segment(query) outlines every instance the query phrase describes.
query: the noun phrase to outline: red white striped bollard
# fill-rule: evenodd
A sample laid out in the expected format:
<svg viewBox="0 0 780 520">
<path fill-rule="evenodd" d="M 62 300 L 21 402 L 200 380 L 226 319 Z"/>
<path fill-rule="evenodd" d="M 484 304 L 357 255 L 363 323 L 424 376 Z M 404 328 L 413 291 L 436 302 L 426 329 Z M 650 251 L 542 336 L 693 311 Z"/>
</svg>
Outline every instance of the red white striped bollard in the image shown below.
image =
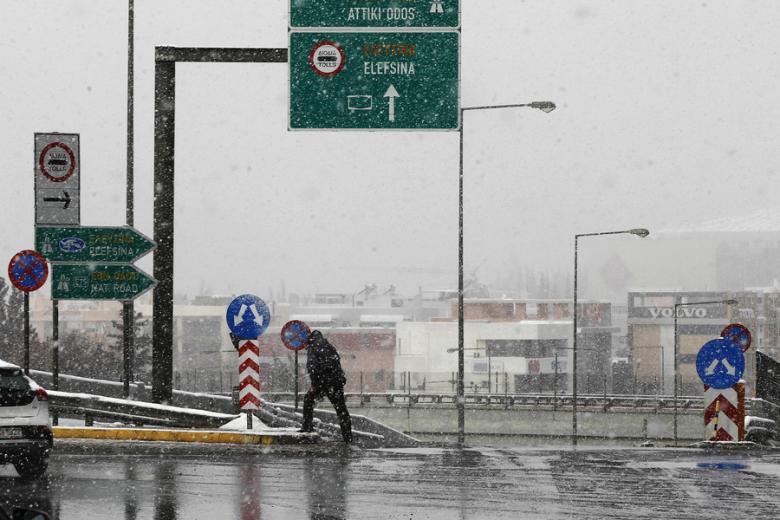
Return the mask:
<svg viewBox="0 0 780 520">
<path fill-rule="evenodd" d="M 260 396 L 260 381 L 259 374 L 260 370 L 259 359 L 259 349 L 258 342 L 254 340 L 241 340 L 239 343 L 239 406 L 241 410 L 247 410 L 247 411 L 259 409 L 261 405 Z M 252 429 L 252 414 L 248 411 L 247 416 L 247 425 L 248 429 Z"/>
<path fill-rule="evenodd" d="M 745 408 L 744 381 L 741 381 L 730 388 L 718 389 L 705 385 L 704 399 L 705 439 L 715 441 L 743 441 L 745 434 Z"/>
</svg>

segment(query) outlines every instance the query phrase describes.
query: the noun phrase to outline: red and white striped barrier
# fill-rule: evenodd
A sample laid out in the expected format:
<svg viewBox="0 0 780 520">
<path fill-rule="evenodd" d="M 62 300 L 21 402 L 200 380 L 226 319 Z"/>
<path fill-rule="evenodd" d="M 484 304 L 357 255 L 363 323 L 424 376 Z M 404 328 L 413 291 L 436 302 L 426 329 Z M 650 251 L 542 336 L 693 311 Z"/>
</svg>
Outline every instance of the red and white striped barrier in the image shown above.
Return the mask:
<svg viewBox="0 0 780 520">
<path fill-rule="evenodd" d="M 705 440 L 722 441 L 743 441 L 745 434 L 745 406 L 744 381 L 741 381 L 730 388 L 718 389 L 705 385 L 704 398 L 705 414 Z"/>
<path fill-rule="evenodd" d="M 239 405 L 241 410 L 252 410 L 259 409 L 261 405 L 260 396 L 260 381 L 259 374 L 260 370 L 259 359 L 259 347 L 257 341 L 249 340 L 239 340 Z"/>
</svg>

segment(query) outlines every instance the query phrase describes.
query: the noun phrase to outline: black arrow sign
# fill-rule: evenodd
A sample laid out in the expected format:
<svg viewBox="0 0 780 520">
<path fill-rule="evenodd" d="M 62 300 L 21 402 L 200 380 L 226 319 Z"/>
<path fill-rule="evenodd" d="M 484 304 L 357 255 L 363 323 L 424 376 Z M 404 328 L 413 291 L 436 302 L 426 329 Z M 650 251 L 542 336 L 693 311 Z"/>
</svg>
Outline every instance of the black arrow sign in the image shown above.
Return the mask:
<svg viewBox="0 0 780 520">
<path fill-rule="evenodd" d="M 64 202 L 63 210 L 67 210 L 70 204 L 71 200 L 68 191 L 63 192 L 64 197 L 44 197 L 43 200 L 45 202 Z"/>
</svg>

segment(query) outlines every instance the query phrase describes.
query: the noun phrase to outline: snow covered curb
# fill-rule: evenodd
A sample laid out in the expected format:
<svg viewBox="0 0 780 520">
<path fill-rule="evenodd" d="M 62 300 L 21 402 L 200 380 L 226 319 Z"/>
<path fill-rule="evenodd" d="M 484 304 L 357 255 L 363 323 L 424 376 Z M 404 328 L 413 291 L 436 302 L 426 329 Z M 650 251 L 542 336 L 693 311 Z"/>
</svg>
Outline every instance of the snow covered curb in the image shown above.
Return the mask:
<svg viewBox="0 0 780 520">
<path fill-rule="evenodd" d="M 253 418 L 252 433 L 281 433 L 298 433 L 298 428 L 290 427 L 281 427 L 273 428 L 268 426 L 255 416 Z M 238 417 L 219 427 L 219 430 L 224 430 L 248 433 L 251 431 L 247 429 L 247 414 L 242 412 Z"/>
</svg>

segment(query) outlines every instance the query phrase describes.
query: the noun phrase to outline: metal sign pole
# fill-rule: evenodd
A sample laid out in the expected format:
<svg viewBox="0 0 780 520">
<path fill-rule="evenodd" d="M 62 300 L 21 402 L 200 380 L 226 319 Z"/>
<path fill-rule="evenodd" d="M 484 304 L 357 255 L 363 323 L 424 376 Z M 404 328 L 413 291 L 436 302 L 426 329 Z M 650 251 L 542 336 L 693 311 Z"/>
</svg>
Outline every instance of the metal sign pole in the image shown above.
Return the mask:
<svg viewBox="0 0 780 520">
<path fill-rule="evenodd" d="M 58 300 L 54 299 L 52 301 L 52 385 L 53 390 L 59 390 L 59 311 Z M 58 423 L 58 414 L 54 411 L 52 414 L 52 424 L 56 426 Z"/>
<path fill-rule="evenodd" d="M 133 120 L 134 108 L 134 0 L 128 0 L 128 62 L 127 85 L 127 146 L 126 155 L 127 159 L 126 186 L 126 224 L 131 227 L 134 225 L 134 158 L 133 154 L 134 132 Z M 130 393 L 130 383 L 133 379 L 134 337 L 134 301 L 123 302 L 123 394 L 124 398 L 128 398 Z"/>
<path fill-rule="evenodd" d="M 553 391 L 554 394 L 553 405 L 554 412 L 557 408 L 557 397 L 558 375 L 558 354 L 556 351 L 555 356 L 554 374 Z"/>
<path fill-rule="evenodd" d="M 297 413 L 299 406 L 299 350 L 305 347 L 310 333 L 310 329 L 304 322 L 297 320 L 291 320 L 284 325 L 279 333 L 284 346 L 295 352 L 294 365 L 294 409 Z"/>
<path fill-rule="evenodd" d="M 52 302 L 52 340 L 53 344 L 52 359 L 52 387 L 55 391 L 59 389 L 59 380 L 58 382 L 59 374 L 59 309 L 58 300 L 54 299 Z"/>
<path fill-rule="evenodd" d="M 294 379 L 295 401 L 294 408 L 296 412 L 298 411 L 299 401 L 299 357 L 297 349 L 295 352 L 295 375 Z"/>
<path fill-rule="evenodd" d="M 24 371 L 27 376 L 30 372 L 30 327 L 29 292 L 39 289 L 45 282 L 48 276 L 48 269 L 45 258 L 35 251 L 31 250 L 23 250 L 12 257 L 8 269 L 9 279 L 14 287 L 24 293 L 23 298 Z"/>
<path fill-rule="evenodd" d="M 30 330 L 29 307 L 29 293 L 25 291 L 24 294 L 24 344 L 25 348 L 24 353 L 24 370 L 26 375 L 29 375 L 30 371 Z"/>
<path fill-rule="evenodd" d="M 173 300 L 174 236 L 174 187 L 176 62 L 224 62 L 287 63 L 287 48 L 191 48 L 155 47 L 155 54 L 154 187 L 154 237 L 158 247 L 154 254 L 154 278 L 159 281 L 154 292 L 153 309 L 152 393 L 154 402 L 160 403 L 171 399 L 173 374 Z"/>
<path fill-rule="evenodd" d="M 130 383 L 134 377 L 133 373 L 134 327 L 134 306 L 132 301 L 130 302 L 123 302 L 123 307 L 122 311 L 123 319 L 123 396 L 126 400 L 130 394 Z"/>
</svg>

